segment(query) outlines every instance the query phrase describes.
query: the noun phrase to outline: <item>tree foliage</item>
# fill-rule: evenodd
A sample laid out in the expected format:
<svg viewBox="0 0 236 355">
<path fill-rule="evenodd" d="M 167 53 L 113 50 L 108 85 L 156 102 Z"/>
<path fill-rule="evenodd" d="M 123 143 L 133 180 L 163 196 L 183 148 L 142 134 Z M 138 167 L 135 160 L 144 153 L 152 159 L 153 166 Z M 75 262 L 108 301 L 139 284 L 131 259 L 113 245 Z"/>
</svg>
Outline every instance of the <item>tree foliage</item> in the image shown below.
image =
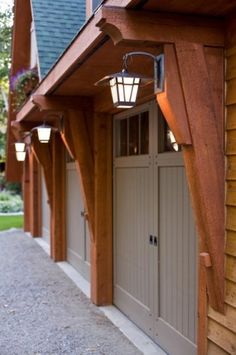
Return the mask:
<svg viewBox="0 0 236 355">
<path fill-rule="evenodd" d="M 8 94 L 9 87 L 8 86 L 10 65 L 11 55 L 10 56 L 11 46 L 12 20 L 12 12 L 9 7 L 5 10 L 0 10 L 0 162 L 5 156 L 5 152 L 6 130 L 7 110 Z"/>
</svg>

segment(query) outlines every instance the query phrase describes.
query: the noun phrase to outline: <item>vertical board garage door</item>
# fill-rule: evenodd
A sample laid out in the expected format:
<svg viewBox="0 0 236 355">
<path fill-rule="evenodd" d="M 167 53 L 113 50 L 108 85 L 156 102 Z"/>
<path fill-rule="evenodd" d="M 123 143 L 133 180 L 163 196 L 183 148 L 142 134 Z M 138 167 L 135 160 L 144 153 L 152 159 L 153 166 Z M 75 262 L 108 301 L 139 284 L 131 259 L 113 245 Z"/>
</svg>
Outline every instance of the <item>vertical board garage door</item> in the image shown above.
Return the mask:
<svg viewBox="0 0 236 355">
<path fill-rule="evenodd" d="M 196 307 L 197 273 L 196 269 L 197 241 L 192 214 L 182 156 L 179 146 L 172 140 L 167 141 L 164 135 L 171 137 L 169 129 L 158 115 L 154 105 L 150 104 L 117 116 L 114 125 L 114 255 L 114 304 L 170 354 L 177 355 L 196 355 Z"/>
<path fill-rule="evenodd" d="M 90 280 L 90 255 L 89 234 L 86 220 L 83 215 L 84 209 L 79 183 L 79 179 L 76 170 L 75 163 L 67 163 L 66 181 L 67 199 L 67 214 L 66 218 L 67 240 L 67 259 L 69 263 L 77 269 L 86 280 Z"/>
</svg>

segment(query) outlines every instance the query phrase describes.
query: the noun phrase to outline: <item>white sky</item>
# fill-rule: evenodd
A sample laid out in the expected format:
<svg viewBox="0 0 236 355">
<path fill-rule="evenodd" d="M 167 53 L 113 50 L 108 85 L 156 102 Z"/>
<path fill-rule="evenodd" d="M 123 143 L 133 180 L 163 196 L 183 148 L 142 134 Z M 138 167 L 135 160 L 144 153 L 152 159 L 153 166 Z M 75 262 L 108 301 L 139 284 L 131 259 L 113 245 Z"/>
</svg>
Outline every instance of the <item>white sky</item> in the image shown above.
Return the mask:
<svg viewBox="0 0 236 355">
<path fill-rule="evenodd" d="M 3 10 L 4 10 L 9 7 L 10 4 L 10 8 L 13 4 L 13 0 L 0 0 L 0 9 Z"/>
</svg>

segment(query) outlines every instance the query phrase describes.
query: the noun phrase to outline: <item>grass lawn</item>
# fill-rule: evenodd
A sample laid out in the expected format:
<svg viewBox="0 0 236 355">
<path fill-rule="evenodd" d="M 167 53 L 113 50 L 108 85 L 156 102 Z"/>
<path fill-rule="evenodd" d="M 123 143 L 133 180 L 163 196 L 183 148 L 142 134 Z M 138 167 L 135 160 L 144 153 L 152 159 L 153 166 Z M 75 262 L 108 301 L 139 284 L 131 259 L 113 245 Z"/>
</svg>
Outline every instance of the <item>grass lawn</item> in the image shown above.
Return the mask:
<svg viewBox="0 0 236 355">
<path fill-rule="evenodd" d="M 23 226 L 23 220 L 24 216 L 23 215 L 9 216 L 4 216 L 0 215 L 0 231 L 6 230 L 12 228 L 22 228 Z"/>
</svg>

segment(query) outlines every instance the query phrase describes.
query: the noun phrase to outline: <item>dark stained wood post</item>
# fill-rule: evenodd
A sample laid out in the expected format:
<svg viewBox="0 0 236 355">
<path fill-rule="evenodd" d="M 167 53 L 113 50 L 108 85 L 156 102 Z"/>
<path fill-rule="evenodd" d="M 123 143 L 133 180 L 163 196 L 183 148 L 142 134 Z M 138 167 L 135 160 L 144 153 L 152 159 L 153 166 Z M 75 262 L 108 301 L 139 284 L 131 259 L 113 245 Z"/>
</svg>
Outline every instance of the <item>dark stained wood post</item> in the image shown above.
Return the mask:
<svg viewBox="0 0 236 355">
<path fill-rule="evenodd" d="M 35 156 L 36 156 L 42 167 L 44 175 L 46 188 L 47 190 L 50 209 L 52 209 L 52 185 L 53 187 L 52 178 L 52 158 L 51 145 L 50 141 L 46 144 L 40 143 L 37 137 L 34 138 L 31 148 L 33 151 Z"/>
<path fill-rule="evenodd" d="M 51 224 L 51 256 L 54 261 L 62 261 L 66 260 L 66 229 L 65 210 L 66 206 L 65 197 L 66 182 L 65 171 L 66 167 L 65 156 L 65 149 L 62 141 L 59 134 L 57 133 L 52 136 L 52 197 Z"/>
<path fill-rule="evenodd" d="M 24 211 L 24 230 L 25 232 L 29 232 L 30 230 L 30 186 L 29 167 L 29 156 L 27 152 L 26 157 L 23 169 L 23 181 L 22 185 L 23 191 Z"/>
<path fill-rule="evenodd" d="M 66 127 L 62 134 L 62 138 L 66 145 L 73 154 L 75 159 L 76 167 L 79 177 L 81 184 L 84 205 L 88 218 L 88 224 L 91 237 L 92 241 L 94 238 L 94 165 L 93 150 L 91 138 L 89 132 L 85 114 L 83 111 L 71 109 L 67 111 L 67 118 L 64 123 Z"/>
<path fill-rule="evenodd" d="M 41 171 L 39 163 L 33 153 L 32 151 L 29 155 L 29 166 L 30 188 L 29 186 L 30 201 L 29 206 L 30 204 L 30 230 L 32 237 L 40 237 L 41 235 L 42 226 L 41 215 L 41 207 L 42 209 L 41 202 Z"/>
<path fill-rule="evenodd" d="M 112 277 L 113 273 L 112 256 L 112 242 L 113 238 L 112 233 L 112 115 L 99 113 L 94 115 L 94 149 L 95 171 L 95 226 L 94 241 L 91 242 L 91 298 L 94 303 L 98 305 L 105 305 L 112 304 Z"/>
</svg>

